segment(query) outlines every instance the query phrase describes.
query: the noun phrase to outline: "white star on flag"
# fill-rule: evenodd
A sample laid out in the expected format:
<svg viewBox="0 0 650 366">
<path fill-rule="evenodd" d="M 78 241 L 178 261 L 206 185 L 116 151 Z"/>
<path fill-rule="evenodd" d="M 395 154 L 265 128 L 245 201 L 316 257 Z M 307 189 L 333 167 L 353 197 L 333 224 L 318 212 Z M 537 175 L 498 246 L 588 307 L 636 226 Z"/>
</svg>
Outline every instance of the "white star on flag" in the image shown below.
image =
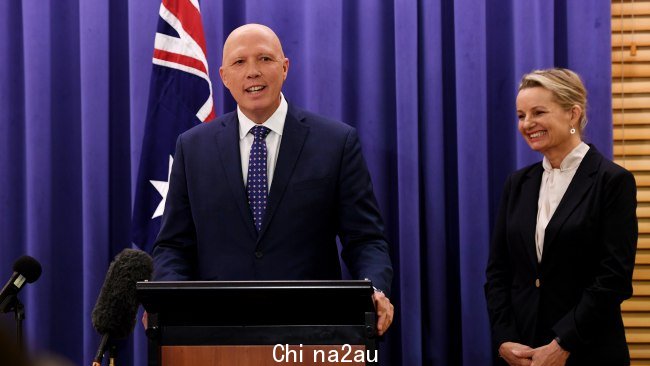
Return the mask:
<svg viewBox="0 0 650 366">
<path fill-rule="evenodd" d="M 152 219 L 163 215 L 165 205 L 166 201 L 166 197 L 168 192 L 169 184 L 170 177 L 173 163 L 173 158 L 170 154 L 169 158 L 168 179 L 165 181 L 150 180 L 151 185 L 152 184 L 162 197 L 161 201 L 153 214 Z"/>
</svg>

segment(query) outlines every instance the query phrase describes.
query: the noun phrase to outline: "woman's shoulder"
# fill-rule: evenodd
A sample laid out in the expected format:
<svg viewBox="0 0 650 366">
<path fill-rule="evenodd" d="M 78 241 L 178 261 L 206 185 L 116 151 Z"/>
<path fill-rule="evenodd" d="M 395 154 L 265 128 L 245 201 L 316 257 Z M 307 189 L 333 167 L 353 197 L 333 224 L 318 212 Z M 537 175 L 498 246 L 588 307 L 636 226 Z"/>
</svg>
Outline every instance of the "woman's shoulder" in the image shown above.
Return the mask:
<svg viewBox="0 0 650 366">
<path fill-rule="evenodd" d="M 534 176 L 539 173 L 543 170 L 542 163 L 541 161 L 534 163 L 519 169 L 509 175 L 508 181 L 515 182 L 519 181 L 528 177 Z"/>
<path fill-rule="evenodd" d="M 604 156 L 592 145 L 590 145 L 591 149 L 589 150 L 594 154 L 596 159 L 600 160 L 598 167 L 599 174 L 606 178 L 625 177 L 630 178 L 634 178 L 633 174 L 624 167 Z"/>
</svg>

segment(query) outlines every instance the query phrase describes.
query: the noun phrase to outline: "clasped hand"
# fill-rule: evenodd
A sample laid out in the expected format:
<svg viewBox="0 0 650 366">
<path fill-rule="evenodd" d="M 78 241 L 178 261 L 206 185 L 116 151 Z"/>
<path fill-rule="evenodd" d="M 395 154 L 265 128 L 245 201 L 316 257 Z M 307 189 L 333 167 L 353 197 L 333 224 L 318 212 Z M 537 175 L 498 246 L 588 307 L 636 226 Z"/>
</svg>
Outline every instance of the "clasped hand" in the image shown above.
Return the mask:
<svg viewBox="0 0 650 366">
<path fill-rule="evenodd" d="M 499 355 L 511 366 L 564 366 L 569 356 L 569 352 L 565 350 L 554 340 L 548 344 L 534 349 L 528 346 L 522 344 L 511 342 L 504 342 L 499 348 Z"/>
</svg>

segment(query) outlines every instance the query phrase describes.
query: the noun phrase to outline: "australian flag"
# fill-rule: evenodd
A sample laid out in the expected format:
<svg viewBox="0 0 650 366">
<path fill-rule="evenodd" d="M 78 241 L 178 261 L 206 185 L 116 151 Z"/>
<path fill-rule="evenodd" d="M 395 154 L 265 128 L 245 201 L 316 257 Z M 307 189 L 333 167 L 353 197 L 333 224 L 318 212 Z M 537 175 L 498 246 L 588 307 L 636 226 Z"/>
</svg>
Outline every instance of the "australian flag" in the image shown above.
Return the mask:
<svg viewBox="0 0 650 366">
<path fill-rule="evenodd" d="M 147 114 L 137 181 L 132 226 L 133 241 L 140 249 L 151 252 L 154 241 L 158 233 L 165 204 L 176 140 L 179 134 L 196 125 L 213 119 L 215 115 L 211 82 L 209 78 L 206 45 L 198 0 L 162 0 L 153 54 L 153 65 Z"/>
</svg>

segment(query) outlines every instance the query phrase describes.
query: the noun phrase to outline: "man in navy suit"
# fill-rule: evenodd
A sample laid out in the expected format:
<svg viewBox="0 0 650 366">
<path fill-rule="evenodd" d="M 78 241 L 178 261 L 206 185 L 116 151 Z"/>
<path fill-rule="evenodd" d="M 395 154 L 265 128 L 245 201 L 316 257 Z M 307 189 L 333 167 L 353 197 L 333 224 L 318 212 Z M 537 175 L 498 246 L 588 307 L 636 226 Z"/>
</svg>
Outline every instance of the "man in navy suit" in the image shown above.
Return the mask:
<svg viewBox="0 0 650 366">
<path fill-rule="evenodd" d="M 286 101 L 281 91 L 289 66 L 279 39 L 269 27 L 250 23 L 234 30 L 224 44 L 220 77 L 238 104 L 237 111 L 226 114 L 212 122 L 197 126 L 179 136 L 161 228 L 154 248 L 155 280 L 332 280 L 342 278 L 336 240 L 337 234 L 342 244 L 341 256 L 355 279 L 370 279 L 377 290 L 373 296 L 378 315 L 378 333 L 383 335 L 393 320 L 393 307 L 388 298 L 392 276 L 392 268 L 382 222 L 366 165 L 355 129 L 345 124 L 304 111 Z"/>
</svg>

